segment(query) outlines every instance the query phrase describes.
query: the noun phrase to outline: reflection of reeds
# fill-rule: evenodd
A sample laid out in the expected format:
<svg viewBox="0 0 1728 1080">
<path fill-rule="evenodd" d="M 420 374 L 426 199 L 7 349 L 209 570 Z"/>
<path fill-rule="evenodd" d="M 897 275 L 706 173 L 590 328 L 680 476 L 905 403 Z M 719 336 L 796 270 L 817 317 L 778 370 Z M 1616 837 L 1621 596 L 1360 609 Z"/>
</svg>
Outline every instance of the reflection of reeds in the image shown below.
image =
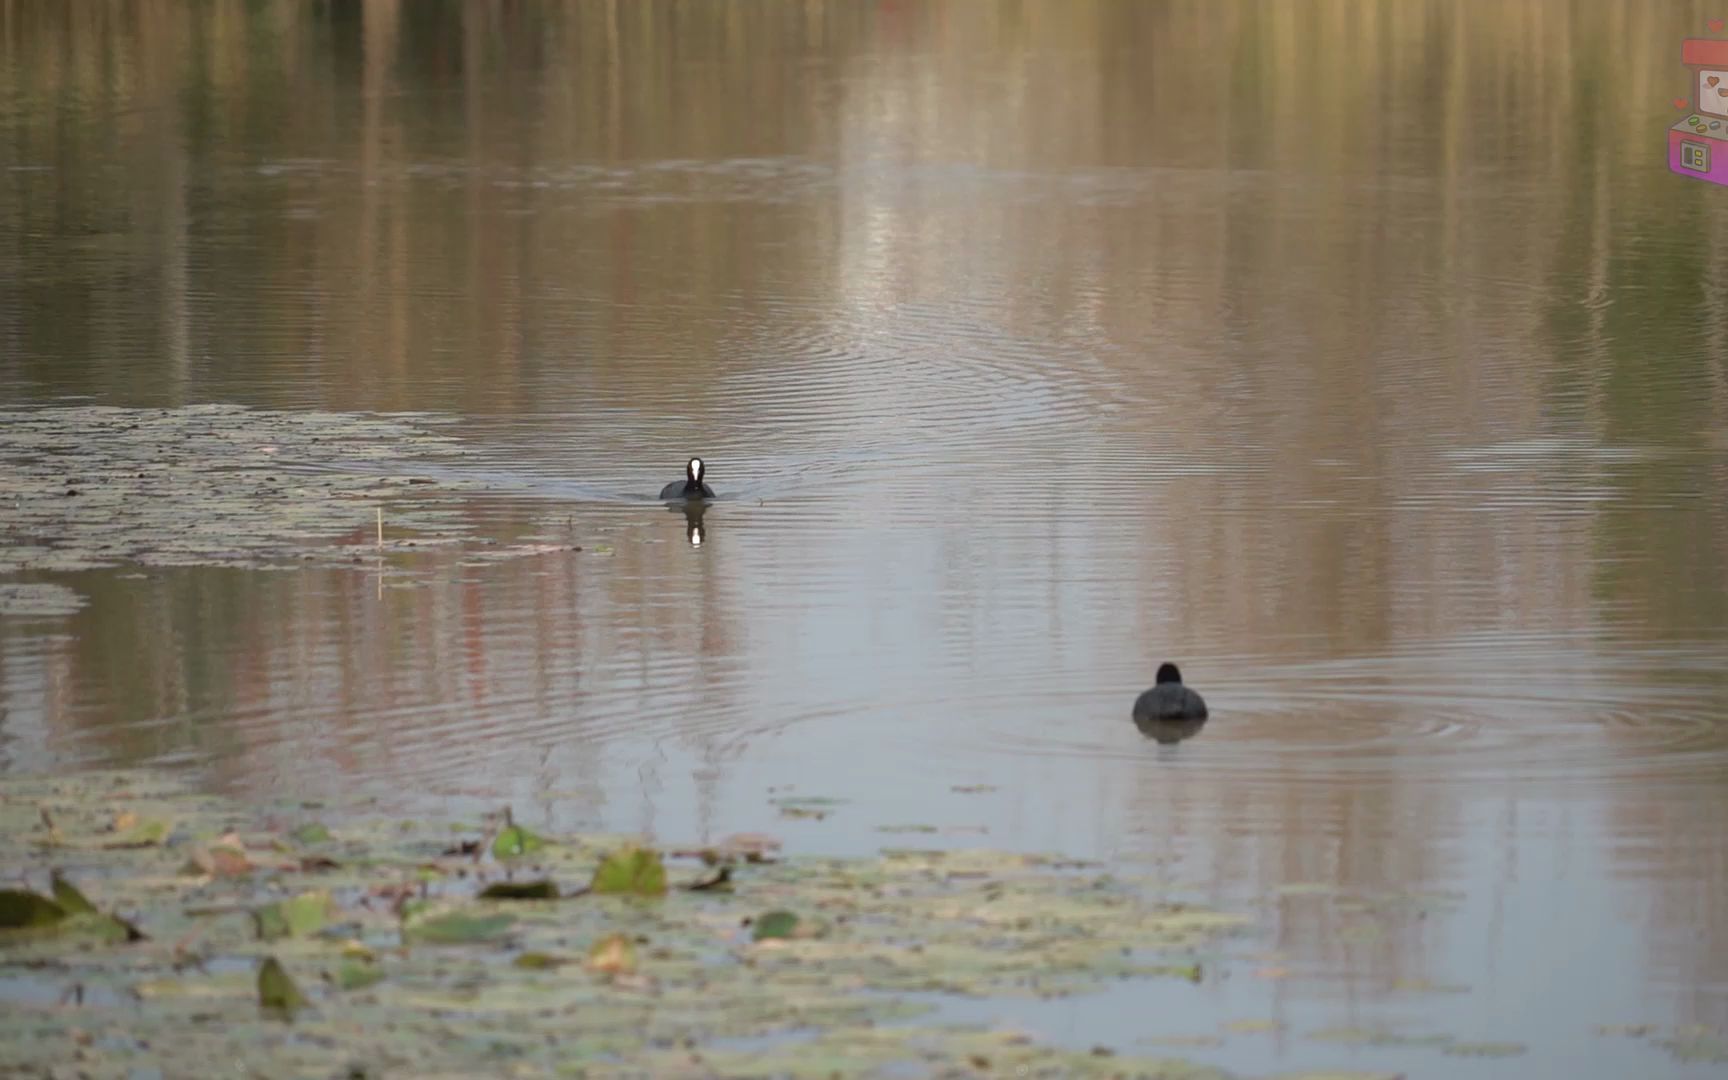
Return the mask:
<svg viewBox="0 0 1728 1080">
<path fill-rule="evenodd" d="M 60 247 L 37 249 L 14 290 L 35 303 L 0 304 L 0 339 L 34 346 L 0 362 L 58 386 L 68 357 L 203 354 L 203 339 L 296 344 L 252 350 L 246 380 L 287 386 L 306 375 L 305 340 L 331 397 L 382 409 L 425 407 L 434 384 L 467 411 L 533 412 L 550 339 L 581 357 L 557 375 L 627 401 L 688 386 L 693 413 L 725 375 L 803 359 L 738 347 L 746 326 L 844 314 L 892 337 L 899 305 L 976 289 L 1013 333 L 1066 355 L 1095 355 L 1107 382 L 1212 425 L 1167 432 L 1183 453 L 1215 455 L 1241 472 L 1165 484 L 1168 529 L 1123 552 L 1119 603 L 1137 640 L 1231 641 L 1239 652 L 1370 653 L 1398 642 L 1501 625 L 1588 629 L 1608 602 L 1657 626 L 1720 627 L 1728 594 L 1728 502 L 1707 498 L 1697 513 L 1490 514 L 1466 525 L 1408 508 L 1440 483 L 1430 451 L 1536 432 L 1633 444 L 1728 428 L 1728 222 L 1717 190 L 1669 176 L 1659 153 L 1668 100 L 1686 91 L 1677 42 L 1722 8 L 1716 0 L 1311 1 L 1204 0 L 873 6 L 614 2 L 306 5 L 300 0 L 62 4 L 0 0 L 0 97 L 4 120 L 9 159 L 58 169 L 47 198 L 18 199 L 31 173 L 0 183 L 0 236 L 51 236 L 68 227 L 147 233 L 107 257 L 164 293 L 140 315 L 109 281 L 116 267 Z M 579 699 L 573 671 L 605 666 L 619 640 L 725 658 L 735 626 L 721 574 L 700 578 L 702 619 L 652 599 L 643 548 L 621 544 L 615 573 L 506 580 L 484 589 L 397 593 L 392 624 L 344 629 L 317 605 L 346 581 L 291 596 L 299 615 L 263 622 L 231 612 L 203 648 L 236 632 L 253 660 L 237 689 L 204 686 L 199 645 L 154 627 L 155 609 L 102 631 L 126 644 L 79 641 L 97 670 L 117 656 L 181 650 L 107 677 L 143 681 L 68 716 L 137 708 L 139 720 L 234 704 L 267 714 L 309 680 L 294 634 L 358 659 L 342 690 L 354 715 L 403 714 L 486 697 L 450 672 L 509 669 L 521 611 L 547 676 L 517 690 L 544 702 Z M 1335 822 L 1333 846 L 1221 836 L 1220 877 L 1340 878 L 1381 888 L 1450 874 L 1431 838 L 1455 827 L 1450 800 L 1389 784 L 1264 790 L 1293 830 Z M 1665 494 L 1724 490 L 1721 452 L 1685 485 L 1662 463 L 1532 465 L 1509 487 L 1569 478 Z M 595 199 L 584 170 L 600 165 L 634 177 L 664 158 L 694 162 L 664 205 Z M 1696 926 L 1684 858 L 1723 859 L 1723 845 L 1664 818 L 1649 835 L 1677 836 L 1667 923 Z M 383 645 L 420 632 L 439 682 L 423 700 L 395 701 Z M 1031 205 L 955 197 L 951 166 L 992 183 L 1016 173 L 1056 194 Z M 800 189 L 782 175 L 731 188 L 711 164 L 791 160 L 816 178 Z M 154 394 L 155 373 L 143 364 L 75 368 L 99 390 Z M 244 210 L 245 242 L 211 246 L 196 199 Z M 301 163 L 272 178 L 212 164 L 216 145 Z M 1092 538 L 1023 538 L 1024 565 L 1056 561 Z M 228 309 L 187 300 L 216 293 L 238 279 L 259 299 Z M 184 378 L 219 396 L 226 367 L 188 361 Z M 17 322 L 65 297 L 93 308 L 74 319 Z M 476 606 L 459 642 L 433 599 Z M 1424 821 L 1413 843 L 1383 841 L 1392 821 Z M 1300 503 L 1325 509 L 1272 516 L 1259 508 Z M 428 297 L 439 298 L 439 318 L 410 317 Z M 1727 897 L 1700 897 L 1720 926 Z"/>
<path fill-rule="evenodd" d="M 1171 489 L 1193 508 L 1278 497 L 1348 505 L 1350 516 L 1313 515 L 1273 526 L 1251 514 L 1185 516 L 1204 523 L 1170 540 L 1218 630 L 1285 625 L 1303 611 L 1339 646 L 1371 648 L 1397 633 L 1451 626 L 1482 610 L 1472 599 L 1430 594 L 1389 613 L 1399 581 L 1524 572 L 1520 611 L 1579 610 L 1589 575 L 1553 566 L 1558 547 L 1586 558 L 1588 518 L 1552 534 L 1534 516 L 1502 532 L 1429 530 L 1418 516 L 1392 514 L 1426 445 L 1542 429 L 1625 439 L 1722 427 L 1724 215 L 1662 168 L 1653 114 L 1685 86 L 1676 44 L 1711 12 L 1708 2 L 1519 0 L 1464 10 L 1448 0 L 1284 4 L 1226 0 L 858 8 L 614 3 L 429 5 L 367 0 L 341 19 L 294 1 L 59 5 L 0 0 L 0 98 L 23 102 L 120 100 L 127 107 L 71 125 L 45 104 L 8 111 L 6 132 L 19 160 L 63 169 L 51 198 L 20 200 L 0 184 L 0 227 L 13 235 L 50 235 L 67 225 L 166 231 L 113 257 L 164 294 L 141 315 L 101 279 L 114 268 L 51 252 L 19 284 L 44 304 L 73 293 L 98 309 L 58 330 L 14 324 L 32 305 L 0 305 L 0 339 L 50 338 L 9 360 L 55 386 L 67 355 L 134 355 L 153 329 L 164 354 L 190 358 L 212 339 L 318 342 L 330 392 L 381 408 L 421 408 L 434 379 L 467 411 L 534 409 L 522 342 L 577 335 L 583 378 L 622 400 L 687 386 L 694 405 L 732 370 L 799 362 L 737 341 L 771 297 L 815 322 L 877 294 L 890 333 L 896 304 L 941 296 L 949 281 L 984 282 L 1011 331 L 1076 355 L 1098 344 L 1107 379 L 1189 410 L 1214 410 L 1232 448 L 1281 447 L 1263 485 L 1193 479 Z M 772 208 L 734 188 L 654 209 L 591 205 L 585 167 L 631 168 L 668 158 L 707 164 L 753 158 L 809 163 L 821 181 Z M 1034 176 L 1058 195 L 1033 211 L 984 198 L 958 209 L 914 167 L 889 191 L 847 177 L 880 161 L 885 146 L 906 166 L 975 165 Z M 161 212 L 203 197 L 246 207 L 247 242 L 219 247 L 184 234 L 200 215 Z M 1728 575 L 1728 522 L 1716 511 L 1707 537 L 1681 537 L 1673 556 L 1708 581 Z M 298 165 L 270 178 L 209 166 L 213 138 Z M 308 362 L 300 347 L 255 349 L 247 379 L 289 385 Z M 246 280 L 262 300 L 193 316 L 189 302 L 219 276 Z M 112 365 L 83 376 L 113 390 L 155 393 L 148 365 Z M 1654 560 L 1645 578 L 1614 586 L 1672 610 L 1712 591 L 1667 595 Z M 586 298 L 577 316 L 526 293 L 526 281 L 556 282 L 558 296 Z M 178 380 L 220 395 L 224 368 L 188 364 Z M 1111 182 L 1150 165 L 1127 207 L 1108 206 Z M 422 297 L 464 297 L 440 319 L 409 318 Z M 120 152 L 147 165 L 122 172 L 83 168 Z M 695 167 L 678 182 L 697 192 L 729 182 Z M 1207 450 L 1209 432 L 1175 431 L 1185 451 Z M 410 166 L 444 172 L 437 184 L 408 180 Z M 457 209 L 459 226 L 409 228 Z M 645 314 L 676 295 L 678 318 Z M 1321 455 L 1345 462 L 1324 474 L 1308 464 Z M 1612 543 L 1646 543 L 1628 527 Z"/>
<path fill-rule="evenodd" d="M 62 125 L 50 107 L 17 112 L 7 131 L 24 161 L 60 163 L 79 178 L 51 199 L 0 205 L 19 233 L 126 218 L 149 230 L 188 231 L 191 178 L 222 200 L 262 199 L 255 237 L 192 273 L 239 271 L 277 301 L 245 310 L 273 340 L 304 336 L 305 294 L 360 297 L 322 312 L 323 355 L 344 357 L 332 379 L 365 390 L 379 407 L 411 407 L 429 366 L 458 381 L 468 408 L 514 410 L 528 403 L 519 346 L 556 328 L 521 292 L 524 279 L 558 280 L 561 295 L 609 297 L 624 307 L 662 291 L 731 317 L 666 320 L 653 325 L 656 385 L 714 357 L 772 281 L 826 293 L 850 243 L 834 212 L 850 194 L 816 190 L 795 209 L 681 207 L 570 220 L 563 212 L 583 199 L 578 165 L 757 158 L 844 164 L 855 147 L 905 146 L 914 160 L 1103 171 L 1119 165 L 1301 169 L 1343 181 L 1332 207 L 1355 203 L 1354 178 L 1420 178 L 1420 197 L 1386 201 L 1382 212 L 1407 222 L 1442 215 L 1420 238 L 1395 232 L 1338 253 L 1339 291 L 1401 267 L 1504 267 L 1509 303 L 1528 286 L 1610 264 L 1627 240 L 1611 223 L 1629 214 L 1649 250 L 1694 242 L 1696 213 L 1663 214 L 1675 182 L 1639 155 L 1657 106 L 1684 89 L 1676 41 L 1700 29 L 1709 4 L 1527 0 L 1464 12 L 1443 0 L 1409 3 L 1100 2 L 895 10 L 630 3 L 420 5 L 368 0 L 354 20 L 319 16 L 295 1 L 49 5 L 0 0 L 0 92 L 13 101 L 122 99 L 128 106 L 107 125 Z M 1019 214 L 990 267 L 1073 263 L 1080 274 L 1044 273 L 1040 282 L 1156 268 L 1158 250 L 1210 240 L 1219 259 L 1198 268 L 1222 283 L 1233 271 L 1230 249 L 1312 245 L 1306 234 L 1235 235 L 1221 207 L 1188 222 L 1060 212 L 1066 242 L 1053 247 Z M 264 184 L 206 169 L 201 145 L 181 138 L 194 115 L 197 128 L 272 158 L 358 162 L 359 176 L 316 170 Z M 162 236 L 147 277 L 167 283 L 157 317 L 165 352 L 190 356 L 186 237 Z M 1185 316 L 1168 297 L 1129 288 L 1097 296 L 1102 316 L 1151 328 Z M 456 207 L 403 179 L 409 167 L 449 158 L 420 132 L 457 131 Z M 1483 175 L 1549 192 L 1504 221 L 1479 214 Z M 593 352 L 624 367 L 638 332 L 618 317 L 593 324 Z M 124 352 L 133 321 L 104 313 L 86 323 L 91 353 Z M 1577 199 L 1591 199 L 1610 234 L 1570 244 Z M 411 297 L 465 296 L 458 318 L 413 320 Z M 110 177 L 77 166 L 119 152 L 154 165 Z M 409 229 L 411 215 L 461 209 L 457 229 Z M 944 268 L 902 261 L 907 288 L 927 290 Z M 978 220 L 958 239 L 988 249 L 998 223 Z M 1058 300 L 1008 275 L 1033 312 Z M 257 365 L 296 367 L 304 356 L 266 353 Z M 359 124 L 343 121 L 354 86 L 363 90 Z M 548 211 L 531 230 L 511 226 L 523 209 Z M 1214 298 L 1199 296 L 1185 315 L 1210 320 Z M 1458 380 L 1481 350 L 1459 341 Z M 548 180 L 550 194 L 494 182 Z M 282 210 L 317 204 L 318 215 L 296 222 Z M 1304 213 L 1298 184 L 1275 196 Z M 765 262 L 763 243 L 780 243 L 785 253 Z M 838 74 L 859 92 L 830 92 Z"/>
</svg>

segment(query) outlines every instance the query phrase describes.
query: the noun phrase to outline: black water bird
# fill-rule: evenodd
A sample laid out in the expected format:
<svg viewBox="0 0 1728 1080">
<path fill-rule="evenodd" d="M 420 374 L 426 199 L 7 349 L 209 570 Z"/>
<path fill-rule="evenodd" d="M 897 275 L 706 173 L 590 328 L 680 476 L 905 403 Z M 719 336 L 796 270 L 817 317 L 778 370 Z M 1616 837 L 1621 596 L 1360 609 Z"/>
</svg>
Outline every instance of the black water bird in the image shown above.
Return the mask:
<svg viewBox="0 0 1728 1080">
<path fill-rule="evenodd" d="M 1140 718 L 1136 716 L 1135 723 L 1140 733 L 1162 745 L 1173 745 L 1193 737 L 1201 732 L 1206 722 L 1202 719 L 1167 721 Z"/>
<path fill-rule="evenodd" d="M 671 483 L 665 486 L 658 497 L 662 500 L 714 499 L 715 493 L 702 479 L 705 469 L 702 459 L 693 457 L 688 461 L 685 481 Z"/>
<path fill-rule="evenodd" d="M 1155 676 L 1155 685 L 1140 695 L 1133 706 L 1133 716 L 1137 724 L 1152 722 L 1203 721 L 1208 717 L 1207 707 L 1201 695 L 1183 684 L 1180 671 L 1174 663 L 1165 662 L 1160 665 Z"/>
</svg>

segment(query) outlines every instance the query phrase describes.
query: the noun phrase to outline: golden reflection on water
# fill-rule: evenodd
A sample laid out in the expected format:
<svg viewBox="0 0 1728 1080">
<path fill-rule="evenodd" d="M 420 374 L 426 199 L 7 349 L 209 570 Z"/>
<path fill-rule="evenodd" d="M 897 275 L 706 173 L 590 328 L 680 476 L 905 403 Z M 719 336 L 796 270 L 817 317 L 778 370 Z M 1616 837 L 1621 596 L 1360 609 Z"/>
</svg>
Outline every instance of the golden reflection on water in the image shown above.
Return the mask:
<svg viewBox="0 0 1728 1080">
<path fill-rule="evenodd" d="M 688 834 L 767 828 L 815 851 L 874 846 L 907 816 L 991 831 L 979 841 L 1145 860 L 1221 901 L 1265 901 L 1277 1001 L 1321 1000 L 1358 1019 L 1402 983 L 1464 983 L 1433 1010 L 1459 1025 L 1509 1000 L 1537 1001 L 1505 1035 L 1550 1040 L 1519 1065 L 1595 1076 L 1565 1040 L 1591 1022 L 1728 1022 L 1728 843 L 1708 823 L 1728 817 L 1728 205 L 1665 171 L 1660 138 L 1685 80 L 1677 43 L 1715 13 L 1704 3 L 1532 0 L 1464 12 L 1451 3 L 686 4 L 682 3 L 0 4 L 0 390 L 10 402 L 82 393 L 125 406 L 206 402 L 451 412 L 501 494 L 468 505 L 476 531 L 504 542 L 552 535 L 585 551 L 482 566 L 436 552 L 378 569 L 78 574 L 92 605 L 63 623 L 0 626 L 0 753 L 13 769 L 84 760 L 182 762 L 229 786 L 523 804 L 560 822 Z M 1217 709 L 1205 731 L 1174 746 L 1142 740 L 1126 711 L 1162 657 L 1177 657 Z M 692 521 L 592 496 L 653 492 L 698 451 L 734 501 Z M 1318 883 L 1364 892 L 1446 894 L 1449 911 L 1365 918 L 1284 886 Z M 855 800 L 819 826 L 777 820 L 765 791 L 789 783 Z"/>
</svg>

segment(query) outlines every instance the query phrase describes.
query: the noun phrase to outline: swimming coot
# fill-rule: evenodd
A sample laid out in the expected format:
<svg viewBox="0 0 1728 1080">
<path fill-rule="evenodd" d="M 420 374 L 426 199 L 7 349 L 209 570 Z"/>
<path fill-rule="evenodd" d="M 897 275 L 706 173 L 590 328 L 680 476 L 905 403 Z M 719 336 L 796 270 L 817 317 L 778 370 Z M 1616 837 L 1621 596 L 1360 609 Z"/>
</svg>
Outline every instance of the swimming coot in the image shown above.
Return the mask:
<svg viewBox="0 0 1728 1080">
<path fill-rule="evenodd" d="M 1154 687 L 1141 694 L 1134 704 L 1133 715 L 1137 722 L 1142 720 L 1161 721 L 1203 720 L 1208 716 L 1207 706 L 1200 695 L 1183 684 L 1180 671 L 1175 664 L 1164 662 L 1157 670 Z"/>
<path fill-rule="evenodd" d="M 1175 720 L 1171 721 L 1137 717 L 1134 724 L 1142 734 L 1162 745 L 1173 745 L 1199 734 L 1206 724 L 1204 719 Z"/>
<path fill-rule="evenodd" d="M 701 458 L 691 458 L 687 465 L 687 479 L 682 482 L 674 482 L 665 486 L 658 497 L 663 500 L 690 499 L 715 499 L 715 492 L 702 481 L 705 466 Z"/>
</svg>

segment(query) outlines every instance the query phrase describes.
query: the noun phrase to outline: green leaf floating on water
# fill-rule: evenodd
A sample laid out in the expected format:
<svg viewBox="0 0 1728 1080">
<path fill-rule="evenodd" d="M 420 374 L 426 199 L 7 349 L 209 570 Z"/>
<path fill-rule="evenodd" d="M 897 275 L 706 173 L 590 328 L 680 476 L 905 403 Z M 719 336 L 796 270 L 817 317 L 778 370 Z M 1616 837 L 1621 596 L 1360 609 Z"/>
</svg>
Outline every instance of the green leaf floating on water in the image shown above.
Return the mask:
<svg viewBox="0 0 1728 1080">
<path fill-rule="evenodd" d="M 376 961 L 358 956 L 345 956 L 339 965 L 336 976 L 336 983 L 344 991 L 358 990 L 375 984 L 384 978 L 384 973 Z"/>
<path fill-rule="evenodd" d="M 332 909 L 329 892 L 317 891 L 304 893 L 293 898 L 268 905 L 253 911 L 255 926 L 259 940 L 274 940 L 286 937 L 306 937 L 324 928 Z"/>
<path fill-rule="evenodd" d="M 480 943 L 499 940 L 506 935 L 516 919 L 510 914 L 481 915 L 456 911 L 440 915 L 411 920 L 402 928 L 403 943 L 445 945 Z"/>
<path fill-rule="evenodd" d="M 796 914 L 788 911 L 779 910 L 769 912 L 756 919 L 753 926 L 753 940 L 760 941 L 774 939 L 787 939 L 793 937 L 799 926 L 800 920 Z"/>
<path fill-rule="evenodd" d="M 69 914 L 97 914 L 97 908 L 76 888 L 57 872 L 52 875 L 52 888 L 55 902 Z"/>
<path fill-rule="evenodd" d="M 596 870 L 591 883 L 591 891 L 603 894 L 650 896 L 663 896 L 666 892 L 666 874 L 661 856 L 657 851 L 636 847 L 626 847 L 607 856 Z"/>
<path fill-rule="evenodd" d="M 59 903 L 28 891 L 7 889 L 0 891 L 0 929 L 25 929 L 51 926 L 67 918 L 69 912 Z"/>
<path fill-rule="evenodd" d="M 91 1024 L 100 1026 L 101 1071 L 201 1075 L 210 1055 L 271 1075 L 343 1075 L 354 1062 L 386 1062 L 401 1075 L 553 1075 L 573 1064 L 596 1076 L 685 1075 L 695 1051 L 715 1076 L 925 1075 L 974 1068 L 978 1075 L 1155 1076 L 1170 1080 L 1223 1075 L 1121 1053 L 1101 1058 L 1001 1032 L 945 1031 L 932 1013 L 934 995 L 1026 1000 L 1096 992 L 1126 977 L 1162 976 L 1203 954 L 1226 973 L 1244 965 L 1224 943 L 1252 920 L 1152 898 L 1156 890 L 1054 857 L 969 849 L 849 858 L 795 857 L 748 866 L 734 854 L 735 894 L 691 893 L 643 901 L 633 889 L 686 884 L 667 862 L 612 835 L 546 834 L 547 869 L 515 873 L 514 883 L 550 878 L 569 891 L 587 885 L 607 852 L 607 874 L 630 892 L 575 901 L 462 901 L 488 884 L 440 860 L 444 876 L 421 891 L 415 873 L 451 843 L 448 821 L 331 824 L 342 846 L 345 867 L 313 883 L 259 845 L 260 871 L 190 882 L 172 874 L 184 853 L 100 848 L 126 828 L 110 818 L 117 792 L 190 838 L 272 835 L 293 846 L 275 813 L 206 794 L 181 777 L 129 771 L 64 778 L 0 775 L 0 842 L 22 851 L 42 833 L 38 806 L 49 804 L 78 863 L 62 866 L 104 911 L 118 897 L 164 942 L 160 947 L 99 944 L 90 934 L 117 930 L 105 915 L 69 914 L 45 927 L 0 933 L 11 981 L 44 1005 L 81 983 L 87 1008 L 0 1009 L 0 1021 L 30 1036 L 1 1041 L 23 1070 L 43 1076 L 91 1051 Z M 268 1037 L 252 1002 L 288 974 L 300 996 L 272 992 L 300 1026 L 317 1017 L 306 1037 Z M 253 942 L 248 912 L 267 907 L 291 935 L 289 912 L 325 920 L 312 937 L 286 936 L 268 948 Z M 355 923 L 358 941 L 345 946 L 329 936 L 334 922 Z M 472 854 L 484 855 L 499 831 L 469 827 L 463 835 L 485 838 Z M 340 906 L 294 899 L 309 889 L 327 889 Z M 111 1007 L 115 990 L 136 992 L 140 1007 Z M 260 979 L 265 954 L 288 970 Z M 59 912 L 42 866 L 40 897 Z M 397 904 L 414 910 L 396 922 L 385 912 Z"/>
<path fill-rule="evenodd" d="M 537 835 L 521 826 L 512 824 L 503 829 L 493 841 L 492 850 L 493 856 L 500 859 L 524 856 L 538 852 L 545 847 L 545 841 Z"/>
<path fill-rule="evenodd" d="M 259 968 L 257 983 L 260 1007 L 265 1011 L 283 1018 L 291 1018 L 295 1012 L 307 1007 L 309 1003 L 292 979 L 276 958 L 267 956 Z"/>
<path fill-rule="evenodd" d="M 69 916 L 62 921 L 40 931 L 50 934 L 59 939 L 77 942 L 93 942 L 106 945 L 115 945 L 131 941 L 144 940 L 145 936 L 128 923 L 108 915 L 83 913 Z"/>
<path fill-rule="evenodd" d="M 502 900 L 522 900 L 559 899 L 561 894 L 555 882 L 548 879 L 526 882 L 501 882 L 490 885 L 480 892 L 479 899 Z"/>
<path fill-rule="evenodd" d="M 23 937 L 51 936 L 58 939 L 91 940 L 104 944 L 116 944 L 144 939 L 145 935 L 123 920 L 102 914 L 71 884 L 55 873 L 53 880 L 54 900 L 23 890 L 0 890 L 0 934 L 9 931 Z"/>
</svg>

